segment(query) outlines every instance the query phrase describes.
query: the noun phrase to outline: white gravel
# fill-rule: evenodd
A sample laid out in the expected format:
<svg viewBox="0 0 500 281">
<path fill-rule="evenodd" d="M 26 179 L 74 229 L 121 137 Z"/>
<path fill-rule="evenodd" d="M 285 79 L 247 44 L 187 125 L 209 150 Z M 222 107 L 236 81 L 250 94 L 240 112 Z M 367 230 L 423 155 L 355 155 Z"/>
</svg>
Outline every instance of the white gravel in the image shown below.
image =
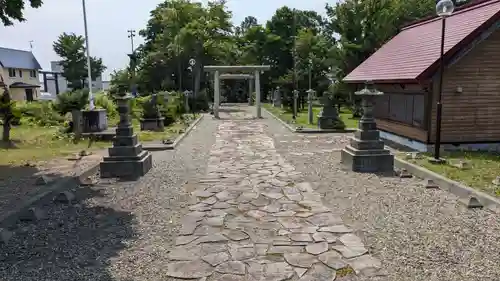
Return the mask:
<svg viewBox="0 0 500 281">
<path fill-rule="evenodd" d="M 470 210 L 457 201 L 457 196 L 440 190 L 427 190 L 419 186 L 420 179 L 381 178 L 368 174 L 361 174 L 343 171 L 340 165 L 340 153 L 333 150 L 342 148 L 347 144 L 349 135 L 330 134 L 313 136 L 293 134 L 276 121 L 270 118 L 268 131 L 275 136 L 275 144 L 282 155 L 311 181 L 321 182 L 317 191 L 322 194 L 326 205 L 342 214 L 344 221 L 358 230 L 360 235 L 365 237 L 365 241 L 374 256 L 380 258 L 387 273 L 385 277 L 363 279 L 351 276 L 339 280 L 430 281 L 456 281 L 461 280 L 476 281 L 500 281 L 500 218 L 492 212 L 485 210 Z M 318 151 L 318 147 L 323 147 L 327 141 L 335 141 L 331 146 L 332 152 Z M 299 151 L 295 154 L 289 151 Z"/>
<path fill-rule="evenodd" d="M 10 281 L 89 280 L 95 281 L 110 280 L 165 280 L 161 270 L 165 263 L 172 240 L 176 237 L 178 221 L 186 210 L 188 197 L 184 190 L 192 180 L 205 173 L 208 152 L 215 139 L 215 122 L 208 116 L 174 151 L 153 152 L 154 168 L 139 181 L 130 183 L 106 181 L 92 188 L 82 188 L 78 190 L 78 197 L 81 201 L 75 206 L 56 205 L 52 204 L 43 208 L 47 213 L 47 219 L 33 224 L 25 223 L 14 229 L 15 235 L 7 245 L 0 245 L 0 280 Z"/>
</svg>

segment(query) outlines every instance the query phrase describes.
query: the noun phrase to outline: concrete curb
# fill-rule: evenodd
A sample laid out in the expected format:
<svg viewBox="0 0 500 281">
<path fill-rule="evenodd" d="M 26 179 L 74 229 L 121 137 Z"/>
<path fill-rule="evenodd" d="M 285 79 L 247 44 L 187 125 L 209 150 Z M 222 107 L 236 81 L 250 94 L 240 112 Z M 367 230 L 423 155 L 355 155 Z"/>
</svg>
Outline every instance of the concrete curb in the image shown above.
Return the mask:
<svg viewBox="0 0 500 281">
<path fill-rule="evenodd" d="M 294 133 L 314 134 L 323 133 L 349 133 L 354 132 L 358 129 L 352 128 L 347 128 L 343 130 L 339 130 L 317 129 L 307 128 L 299 129 L 296 127 L 287 123 L 277 116 L 266 109 L 267 108 L 262 107 L 263 111 L 264 111 L 278 121 L 289 130 Z"/>
<path fill-rule="evenodd" d="M 406 169 L 411 174 L 419 178 L 433 180 L 440 188 L 453 194 L 459 197 L 459 201 L 467 205 L 471 198 L 475 198 L 485 207 L 496 213 L 500 213 L 500 200 L 483 192 L 474 189 L 452 180 L 419 166 L 397 158 L 395 158 L 395 167 L 401 169 Z"/>
<path fill-rule="evenodd" d="M 191 130 L 193 130 L 196 125 L 204 118 L 205 114 L 201 114 L 194 122 L 190 124 L 190 126 L 186 129 L 184 133 L 180 134 L 174 141 L 172 144 L 167 145 L 159 143 L 143 143 L 143 149 L 149 151 L 158 151 L 171 150 L 175 149 L 182 140 L 189 134 Z"/>
<path fill-rule="evenodd" d="M 8 210 L 7 212 L 0 214 L 0 228 L 8 229 L 12 225 L 17 223 L 21 215 L 29 210 L 29 208 L 36 204 L 44 203 L 48 203 L 52 201 L 54 196 L 63 191 L 69 190 L 80 185 L 80 182 L 86 178 L 95 174 L 99 171 L 100 163 L 96 163 L 81 173 L 80 175 L 68 177 L 63 178 L 52 182 L 47 185 L 42 187 L 44 191 L 40 193 L 33 196 L 27 200 L 23 202 L 21 202 L 19 206 L 12 210 Z"/>
</svg>

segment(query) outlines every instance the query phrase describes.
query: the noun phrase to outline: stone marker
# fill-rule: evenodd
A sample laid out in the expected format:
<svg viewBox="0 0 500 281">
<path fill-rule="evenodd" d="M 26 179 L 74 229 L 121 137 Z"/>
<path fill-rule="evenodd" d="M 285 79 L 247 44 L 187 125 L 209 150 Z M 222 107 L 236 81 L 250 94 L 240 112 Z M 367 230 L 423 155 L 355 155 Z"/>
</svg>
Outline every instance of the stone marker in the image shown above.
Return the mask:
<svg viewBox="0 0 500 281">
<path fill-rule="evenodd" d="M 362 98 L 363 114 L 359 122 L 358 129 L 355 133 L 348 146 L 341 151 L 341 163 L 353 171 L 359 172 L 394 174 L 394 157 L 389 150 L 384 148 L 384 142 L 380 140 L 380 134 L 377 128 L 373 113 L 374 98 L 383 95 L 383 93 L 374 89 L 372 83 L 366 83 L 366 87 L 362 90 L 354 93 Z"/>
<path fill-rule="evenodd" d="M 52 181 L 49 177 L 45 175 L 42 175 L 38 177 L 37 178 L 35 182 L 35 184 L 39 186 L 43 185 L 47 185 L 48 184 Z"/>
<path fill-rule="evenodd" d="M 322 105 L 323 105 L 322 109 L 317 117 L 318 119 L 318 129 L 327 129 L 331 130 L 336 129 L 341 130 L 345 129 L 345 124 L 341 120 L 339 116 L 338 112 L 333 100 L 328 96 L 328 93 L 324 92 L 322 99 Z"/>
<path fill-rule="evenodd" d="M 2 244 L 7 244 L 9 241 L 13 236 L 13 232 L 10 231 L 6 229 L 2 228 L 0 228 L 0 242 L 4 243 Z"/>
<path fill-rule="evenodd" d="M 58 203 L 70 204 L 76 200 L 76 198 L 75 194 L 69 191 L 64 191 L 62 192 L 61 192 L 57 195 L 54 197 L 54 201 Z"/>
<path fill-rule="evenodd" d="M 438 184 L 433 181 L 435 180 L 429 179 L 425 179 L 423 182 L 423 186 L 428 189 L 438 189 L 440 188 Z"/>
<path fill-rule="evenodd" d="M 500 186 L 500 176 L 498 176 L 492 181 L 492 185 L 493 184 L 496 186 Z"/>
<path fill-rule="evenodd" d="M 401 169 L 400 169 L 395 173 L 401 178 L 411 178 L 413 177 L 412 174 L 409 173 L 407 169 L 403 168 Z"/>
<path fill-rule="evenodd" d="M 45 212 L 42 210 L 36 207 L 32 207 L 22 213 L 19 218 L 20 221 L 36 221 L 45 219 Z"/>
<path fill-rule="evenodd" d="M 483 206 L 480 202 L 476 197 L 471 197 L 468 202 L 467 206 L 469 209 L 478 208 L 483 208 Z"/>
</svg>

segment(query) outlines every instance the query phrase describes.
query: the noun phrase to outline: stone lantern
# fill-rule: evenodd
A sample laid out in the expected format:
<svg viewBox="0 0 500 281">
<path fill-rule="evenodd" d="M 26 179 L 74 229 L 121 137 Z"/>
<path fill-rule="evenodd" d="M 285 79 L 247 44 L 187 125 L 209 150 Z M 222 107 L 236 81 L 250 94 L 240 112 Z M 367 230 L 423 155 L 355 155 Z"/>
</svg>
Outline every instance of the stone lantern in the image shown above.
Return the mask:
<svg viewBox="0 0 500 281">
<path fill-rule="evenodd" d="M 384 148 L 384 143 L 380 139 L 380 134 L 377 129 L 375 120 L 373 114 L 374 99 L 384 94 L 374 88 L 373 83 L 367 81 L 365 88 L 355 93 L 358 96 L 362 99 L 362 104 L 363 114 L 359 122 L 358 128 L 353 137 L 350 141 L 350 145 L 341 151 L 341 163 L 350 169 L 356 172 L 362 172 L 390 174 L 394 173 L 394 156 L 390 154 L 390 151 Z"/>
<path fill-rule="evenodd" d="M 108 149 L 109 156 L 104 158 L 100 165 L 100 174 L 101 178 L 115 178 L 135 180 L 144 175 L 152 168 L 152 155 L 147 151 L 142 149 L 142 145 L 138 140 L 138 136 L 134 134 L 131 121 L 130 104 L 131 95 L 127 94 L 117 98 L 117 105 L 120 118 L 116 131 L 116 135 L 113 141 L 113 147 Z"/>
</svg>

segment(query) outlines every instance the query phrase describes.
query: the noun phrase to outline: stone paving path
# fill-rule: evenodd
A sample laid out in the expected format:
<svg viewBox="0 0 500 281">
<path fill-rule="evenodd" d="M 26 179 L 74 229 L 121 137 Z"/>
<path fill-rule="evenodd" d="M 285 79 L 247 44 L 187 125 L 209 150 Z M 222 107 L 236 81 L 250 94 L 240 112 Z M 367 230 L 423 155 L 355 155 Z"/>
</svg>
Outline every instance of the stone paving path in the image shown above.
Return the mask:
<svg viewBox="0 0 500 281">
<path fill-rule="evenodd" d="M 318 281 L 335 281 L 338 270 L 352 270 L 361 275 L 378 275 L 381 265 L 379 260 L 371 256 L 359 237 L 355 235 L 336 213 L 323 205 L 320 195 L 314 190 L 316 184 L 302 181 L 302 175 L 277 152 L 272 138 L 265 133 L 264 122 L 242 120 L 241 112 L 231 112 L 219 123 L 216 141 L 211 151 L 206 175 L 192 193 L 193 203 L 189 207 L 190 212 L 185 215 L 173 249 L 169 252 L 168 276 L 178 279 L 190 279 L 212 281 L 279 281 L 283 280 Z"/>
</svg>

